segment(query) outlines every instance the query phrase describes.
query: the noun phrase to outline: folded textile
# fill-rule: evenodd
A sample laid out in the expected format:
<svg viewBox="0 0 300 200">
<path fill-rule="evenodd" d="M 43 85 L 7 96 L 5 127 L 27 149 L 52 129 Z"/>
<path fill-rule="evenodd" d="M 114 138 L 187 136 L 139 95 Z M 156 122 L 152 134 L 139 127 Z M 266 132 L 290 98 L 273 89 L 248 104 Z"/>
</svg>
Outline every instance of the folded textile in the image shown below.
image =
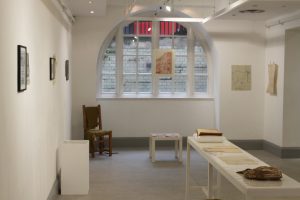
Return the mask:
<svg viewBox="0 0 300 200">
<path fill-rule="evenodd" d="M 222 136 L 223 134 L 216 129 L 197 129 L 196 131 L 198 136 Z"/>
</svg>

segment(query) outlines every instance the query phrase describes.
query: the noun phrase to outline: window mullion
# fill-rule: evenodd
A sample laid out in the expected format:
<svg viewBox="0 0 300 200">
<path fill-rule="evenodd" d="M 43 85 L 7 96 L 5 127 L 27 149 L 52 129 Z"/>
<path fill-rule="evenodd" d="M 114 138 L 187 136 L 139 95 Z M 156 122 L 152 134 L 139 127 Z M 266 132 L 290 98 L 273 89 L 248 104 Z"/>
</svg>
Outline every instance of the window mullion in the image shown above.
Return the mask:
<svg viewBox="0 0 300 200">
<path fill-rule="evenodd" d="M 135 88 L 135 92 L 136 94 L 140 93 L 138 91 L 138 82 L 139 74 L 138 70 L 139 62 L 139 54 L 138 50 L 139 46 L 139 36 L 138 36 L 137 36 L 136 40 L 137 40 L 136 51 L 136 79 Z M 138 33 L 139 29 L 139 25 L 137 25 L 137 35 L 138 35 L 139 32 Z"/>
<path fill-rule="evenodd" d="M 172 85 L 171 86 L 172 89 L 171 94 L 174 95 L 175 91 L 175 75 L 176 75 L 175 73 L 176 69 L 175 71 L 175 66 L 174 67 L 174 72 L 172 76 L 171 77 L 172 81 L 171 82 Z M 174 52 L 175 50 L 175 43 L 174 34 L 175 30 L 174 32 L 175 25 L 174 24 L 176 23 L 172 22 L 172 48 Z M 176 61 L 174 58 L 174 63 L 175 61 L 174 66 L 175 64 L 176 66 Z M 175 56 L 176 58 L 176 55 Z"/>
<path fill-rule="evenodd" d="M 159 48 L 159 39 L 160 35 L 159 28 L 159 22 L 153 22 L 152 25 L 152 95 L 155 97 L 157 97 L 159 93 L 159 78 L 160 77 L 156 76 L 154 68 L 155 68 L 154 63 L 155 65 L 155 59 L 154 50 Z"/>
<path fill-rule="evenodd" d="M 194 72 L 195 74 L 194 67 L 195 63 L 194 62 L 195 58 L 194 53 L 195 55 L 194 46 L 194 36 L 192 31 L 191 28 L 188 29 L 187 38 L 188 36 L 187 40 L 188 44 L 187 45 L 187 87 L 187 94 L 188 96 L 192 96 L 194 91 Z"/>
<path fill-rule="evenodd" d="M 122 95 L 123 93 L 123 45 L 124 41 L 123 36 L 123 27 L 119 28 L 116 39 L 116 76 L 116 93 L 118 97 Z"/>
</svg>

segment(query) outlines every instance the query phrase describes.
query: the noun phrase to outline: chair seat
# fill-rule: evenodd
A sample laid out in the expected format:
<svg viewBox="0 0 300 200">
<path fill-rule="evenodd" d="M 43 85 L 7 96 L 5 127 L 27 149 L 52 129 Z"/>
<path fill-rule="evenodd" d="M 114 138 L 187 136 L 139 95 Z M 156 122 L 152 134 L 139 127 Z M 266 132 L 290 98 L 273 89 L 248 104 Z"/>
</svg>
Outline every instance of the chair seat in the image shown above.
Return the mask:
<svg viewBox="0 0 300 200">
<path fill-rule="evenodd" d="M 90 129 L 89 131 L 88 129 L 88 134 L 93 134 L 91 135 L 99 136 L 108 135 L 112 133 L 112 131 L 110 130 L 104 130 Z"/>
</svg>

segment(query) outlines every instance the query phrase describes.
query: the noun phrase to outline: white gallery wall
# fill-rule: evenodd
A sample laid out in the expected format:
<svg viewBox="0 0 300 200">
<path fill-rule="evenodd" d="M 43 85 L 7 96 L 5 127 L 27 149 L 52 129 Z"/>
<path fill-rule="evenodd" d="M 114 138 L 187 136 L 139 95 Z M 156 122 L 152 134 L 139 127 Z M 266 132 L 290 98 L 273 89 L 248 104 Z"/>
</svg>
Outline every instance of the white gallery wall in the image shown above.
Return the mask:
<svg viewBox="0 0 300 200">
<path fill-rule="evenodd" d="M 279 146 L 286 147 L 296 147 L 300 145 L 299 141 L 297 138 L 298 132 L 294 130 L 299 130 L 299 122 L 293 122 L 292 129 L 288 130 L 290 126 L 290 120 L 297 120 L 291 118 L 290 114 L 286 111 L 298 112 L 300 104 L 295 103 L 291 104 L 286 101 L 290 98 L 295 99 L 291 96 L 290 88 L 295 81 L 295 79 L 293 75 L 289 78 L 291 74 L 300 75 L 297 70 L 299 65 L 299 57 L 289 53 L 291 52 L 300 45 L 294 41 L 291 42 L 289 46 L 291 50 L 286 51 L 286 31 L 300 26 L 300 19 L 295 21 L 289 22 L 282 25 L 281 24 L 266 29 L 266 48 L 265 71 L 265 91 L 268 83 L 268 64 L 274 63 L 278 65 L 277 94 L 278 95 L 270 95 L 265 92 L 264 103 L 264 139 Z M 296 100 L 299 93 L 299 84 L 293 86 L 293 92 L 298 91 L 295 95 Z M 290 45 L 294 42 L 294 45 Z"/>
<path fill-rule="evenodd" d="M 71 39 L 71 28 L 62 17 L 51 1 L 35 0 L 12 0 L 8 1 L 0 1 L 0 11 L 1 15 L 0 22 L 1 29 L 0 36 L 0 82 L 0 102 L 1 107 L 0 120 L 0 200 L 46 200 L 55 181 L 59 169 L 58 156 L 58 148 L 64 139 L 70 139 L 71 107 L 71 95 L 70 82 L 66 82 L 64 74 L 64 63 L 66 59 L 70 59 Z M 30 82 L 25 92 L 17 93 L 17 45 L 23 45 L 27 47 L 30 63 Z M 56 70 L 56 77 L 54 81 L 49 81 L 49 60 L 50 56 L 55 56 L 57 61 Z"/>
<path fill-rule="evenodd" d="M 181 132 L 184 136 L 191 135 L 195 128 L 203 127 L 210 128 L 218 126 L 229 139 L 263 139 L 263 115 L 264 83 L 265 43 L 264 38 L 265 30 L 263 24 L 246 21 L 221 21 L 217 20 L 204 26 L 207 35 L 211 37 L 210 48 L 213 66 L 211 71 L 218 74 L 211 74 L 211 77 L 219 77 L 220 80 L 215 81 L 214 92 L 212 96 L 219 99 L 115 99 L 96 100 L 97 86 L 97 63 L 99 50 L 105 39 L 117 24 L 122 21 L 123 13 L 122 8 L 109 8 L 107 16 L 103 18 L 93 17 L 78 17 L 73 27 L 73 48 L 72 55 L 73 59 L 72 116 L 72 138 L 83 138 L 82 111 L 81 105 L 94 105 L 101 104 L 103 111 L 103 124 L 105 129 L 113 129 L 113 137 L 146 137 L 151 131 L 172 131 Z M 252 90 L 241 92 L 231 91 L 231 64 L 252 65 Z"/>
</svg>

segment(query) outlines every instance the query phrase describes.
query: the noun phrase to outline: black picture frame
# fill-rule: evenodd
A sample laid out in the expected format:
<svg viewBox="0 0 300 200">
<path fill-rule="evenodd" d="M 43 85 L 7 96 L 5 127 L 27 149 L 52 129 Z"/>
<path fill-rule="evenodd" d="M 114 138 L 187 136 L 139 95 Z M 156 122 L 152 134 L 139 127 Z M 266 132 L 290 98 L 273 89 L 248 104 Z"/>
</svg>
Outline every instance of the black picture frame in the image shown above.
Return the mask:
<svg viewBox="0 0 300 200">
<path fill-rule="evenodd" d="M 66 81 L 70 80 L 69 79 L 69 60 L 66 60 L 65 63 L 65 73 Z"/>
<path fill-rule="evenodd" d="M 54 57 L 50 57 L 49 62 L 49 71 L 50 73 L 49 78 L 50 80 L 54 80 L 55 78 L 55 63 L 56 59 Z"/>
<path fill-rule="evenodd" d="M 22 92 L 26 90 L 27 88 L 27 47 L 20 45 L 18 45 L 17 48 L 17 88 L 18 92 Z"/>
</svg>

